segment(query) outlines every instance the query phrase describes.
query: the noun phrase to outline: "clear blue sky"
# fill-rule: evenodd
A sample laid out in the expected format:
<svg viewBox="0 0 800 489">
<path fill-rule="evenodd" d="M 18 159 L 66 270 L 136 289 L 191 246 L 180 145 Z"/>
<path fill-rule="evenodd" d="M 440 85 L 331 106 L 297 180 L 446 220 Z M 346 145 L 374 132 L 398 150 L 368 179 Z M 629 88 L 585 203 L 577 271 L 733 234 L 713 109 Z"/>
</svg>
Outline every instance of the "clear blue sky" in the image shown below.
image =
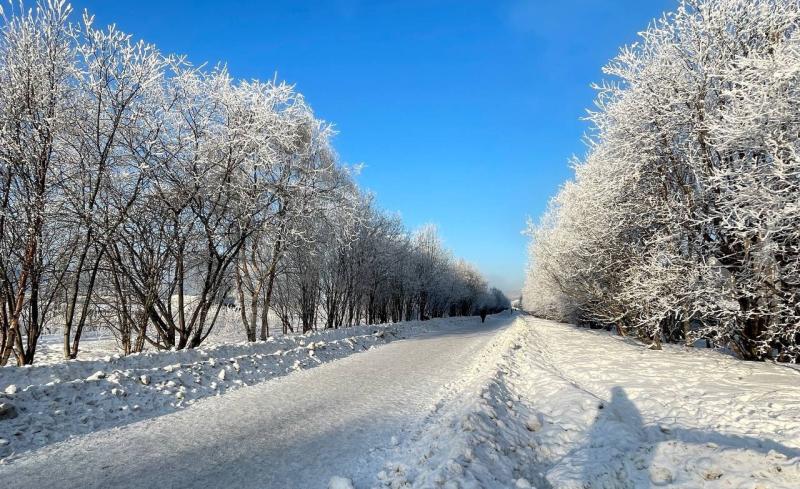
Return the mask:
<svg viewBox="0 0 800 489">
<path fill-rule="evenodd" d="M 275 75 L 296 85 L 321 117 L 334 123 L 339 133 L 334 143 L 344 163 L 366 165 L 359 183 L 376 193 L 383 208 L 400 212 L 410 228 L 431 222 L 438 225 L 447 245 L 458 255 L 478 265 L 491 282 L 510 293 L 518 291 L 523 280 L 526 240 L 521 234 L 527 216 L 538 217 L 561 183 L 570 176 L 568 158 L 585 151 L 581 140 L 587 126 L 580 119 L 594 99 L 589 84 L 602 78 L 601 67 L 653 19 L 676 5 L 675 0 L 445 1 L 330 1 L 73 0 L 76 12 L 87 8 L 96 15 L 98 26 L 115 22 L 123 30 L 158 45 L 161 51 L 186 54 L 195 64 L 225 62 L 235 77 L 268 79 Z"/>
</svg>

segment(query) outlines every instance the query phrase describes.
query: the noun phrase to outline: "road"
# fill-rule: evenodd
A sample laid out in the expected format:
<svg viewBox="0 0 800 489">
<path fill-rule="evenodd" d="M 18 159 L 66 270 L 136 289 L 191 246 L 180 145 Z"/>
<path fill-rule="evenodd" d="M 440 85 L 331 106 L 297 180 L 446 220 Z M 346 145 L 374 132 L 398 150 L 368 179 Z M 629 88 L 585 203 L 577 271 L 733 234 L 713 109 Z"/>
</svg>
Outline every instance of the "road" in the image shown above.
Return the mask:
<svg viewBox="0 0 800 489">
<path fill-rule="evenodd" d="M 351 477 L 358 487 L 370 487 L 383 464 L 382 453 L 413 428 L 423 421 L 433 404 L 451 394 L 458 380 L 470 375 L 470 366 L 494 336 L 513 321 L 507 317 L 490 318 L 485 325 L 475 320 L 447 330 L 395 342 L 321 366 L 202 401 L 185 410 L 114 429 L 101 431 L 32 451 L 0 469 L 0 480 L 5 488 L 109 488 L 113 487 L 154 488 L 224 487 L 229 488 L 325 488 L 332 475 Z"/>
</svg>

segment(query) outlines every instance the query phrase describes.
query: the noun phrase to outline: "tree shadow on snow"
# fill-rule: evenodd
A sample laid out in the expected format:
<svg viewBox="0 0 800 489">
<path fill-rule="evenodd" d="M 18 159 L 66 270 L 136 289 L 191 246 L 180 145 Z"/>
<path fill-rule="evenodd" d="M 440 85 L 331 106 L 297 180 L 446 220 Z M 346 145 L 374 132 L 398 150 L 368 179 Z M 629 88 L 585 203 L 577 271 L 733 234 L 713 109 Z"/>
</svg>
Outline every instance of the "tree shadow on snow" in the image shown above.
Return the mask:
<svg viewBox="0 0 800 489">
<path fill-rule="evenodd" d="M 602 403 L 598 416 L 590 429 L 587 443 L 574 452 L 576 462 L 581 464 L 583 474 L 582 479 L 591 489 L 597 481 L 604 487 L 603 482 L 609 476 L 616 481 L 624 481 L 639 489 L 668 485 L 672 480 L 673 475 L 669 469 L 652 464 L 659 443 L 675 440 L 683 444 L 745 450 L 766 454 L 774 450 L 790 459 L 800 457 L 800 450 L 766 439 L 734 435 L 688 428 L 667 428 L 654 424 L 646 425 L 639 411 L 622 387 L 616 386 L 611 389 L 610 401 Z M 715 478 L 720 476 L 711 467 L 705 477 Z M 632 468 L 625 465 L 632 462 Z M 635 451 L 635 456 L 629 457 Z"/>
</svg>

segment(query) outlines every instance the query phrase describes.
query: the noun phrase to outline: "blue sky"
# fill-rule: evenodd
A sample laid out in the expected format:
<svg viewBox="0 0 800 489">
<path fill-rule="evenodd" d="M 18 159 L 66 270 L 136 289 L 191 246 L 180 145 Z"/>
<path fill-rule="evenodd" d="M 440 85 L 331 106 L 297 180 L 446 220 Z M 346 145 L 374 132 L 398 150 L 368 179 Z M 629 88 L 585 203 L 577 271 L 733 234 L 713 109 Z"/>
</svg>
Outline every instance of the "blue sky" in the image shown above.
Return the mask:
<svg viewBox="0 0 800 489">
<path fill-rule="evenodd" d="M 99 26 L 114 22 L 123 30 L 158 45 L 163 52 L 186 54 L 195 64 L 225 62 L 236 78 L 278 78 L 296 84 L 319 116 L 334 123 L 338 131 L 335 145 L 344 163 L 366 165 L 359 179 L 362 186 L 375 192 L 383 208 L 399 212 L 411 229 L 429 222 L 437 224 L 445 241 L 455 254 L 477 264 L 492 283 L 512 294 L 518 291 L 523 280 L 526 240 L 521 234 L 527 216 L 537 217 L 563 181 L 570 176 L 569 157 L 585 152 L 581 139 L 588 126 L 580 120 L 594 99 L 590 84 L 602 79 L 601 67 L 654 18 L 675 6 L 675 0 L 445 1 L 330 1 L 74 0 L 75 10 L 94 12 Z"/>
</svg>

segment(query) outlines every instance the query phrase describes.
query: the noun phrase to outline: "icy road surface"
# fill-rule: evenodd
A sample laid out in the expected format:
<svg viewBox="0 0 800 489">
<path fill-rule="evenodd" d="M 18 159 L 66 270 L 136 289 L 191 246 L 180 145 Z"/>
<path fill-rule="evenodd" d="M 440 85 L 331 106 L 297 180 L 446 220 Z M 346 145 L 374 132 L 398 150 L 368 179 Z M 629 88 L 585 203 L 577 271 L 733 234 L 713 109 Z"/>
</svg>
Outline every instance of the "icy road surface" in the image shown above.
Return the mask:
<svg viewBox="0 0 800 489">
<path fill-rule="evenodd" d="M 105 488 L 114 487 L 169 488 L 214 487 L 254 488 L 325 488 L 333 475 L 348 475 L 358 487 L 371 486 L 389 448 L 403 441 L 409 432 L 419 424 L 438 400 L 458 394 L 451 391 L 459 379 L 470 374 L 470 365 L 495 336 L 512 322 L 512 317 L 498 315 L 481 324 L 479 320 L 459 322 L 444 330 L 392 343 L 315 368 L 201 401 L 188 409 L 114 429 L 105 430 L 29 452 L 0 469 L 3 488 L 58 487 Z"/>
</svg>

